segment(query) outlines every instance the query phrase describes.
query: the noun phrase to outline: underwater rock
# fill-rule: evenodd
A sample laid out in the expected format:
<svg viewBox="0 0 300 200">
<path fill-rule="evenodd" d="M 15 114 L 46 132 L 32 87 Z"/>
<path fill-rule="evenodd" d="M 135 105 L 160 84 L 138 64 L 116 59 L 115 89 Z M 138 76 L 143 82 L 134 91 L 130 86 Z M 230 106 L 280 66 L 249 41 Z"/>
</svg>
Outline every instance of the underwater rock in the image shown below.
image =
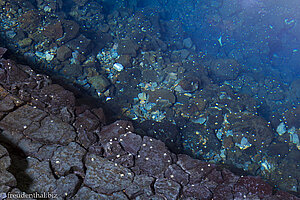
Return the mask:
<svg viewBox="0 0 300 200">
<path fill-rule="evenodd" d="M 222 125 L 224 118 L 223 114 L 223 110 L 218 108 L 211 107 L 206 110 L 206 111 L 208 114 L 207 126 L 211 128 L 217 130 L 215 129 L 220 129 Z"/>
<path fill-rule="evenodd" d="M 184 186 L 189 182 L 189 175 L 181 168 L 176 164 L 173 164 L 172 166 L 171 164 L 165 172 L 165 177 L 166 177 L 175 181 L 180 184 Z"/>
<path fill-rule="evenodd" d="M 53 168 L 54 172 L 57 176 L 64 176 L 68 174 L 72 170 L 83 172 L 83 168 L 84 168 L 82 161 L 83 158 L 86 153 L 86 150 L 76 143 L 75 142 L 71 142 L 66 146 L 62 146 L 57 149 L 54 153 L 51 159 L 51 167 Z"/>
<path fill-rule="evenodd" d="M 200 112 L 204 110 L 205 109 L 207 105 L 207 102 L 204 98 L 196 97 L 192 99 L 192 101 L 197 107 Z"/>
<path fill-rule="evenodd" d="M 30 31 L 35 32 L 35 30 L 40 24 L 41 16 L 38 11 L 33 9 L 34 10 L 30 10 L 21 15 L 20 15 L 18 19 L 21 24 L 20 27 L 24 30 L 29 32 Z"/>
<path fill-rule="evenodd" d="M 252 195 L 256 195 L 260 198 L 264 198 L 268 197 L 272 195 L 272 187 L 269 186 L 271 185 L 267 185 L 261 178 L 257 177 L 245 176 L 247 177 L 243 177 L 239 178 L 239 179 L 235 185 L 234 190 L 235 195 L 236 197 L 236 193 L 240 193 L 241 196 L 245 195 L 247 196 L 250 191 L 251 196 Z"/>
<path fill-rule="evenodd" d="M 240 143 L 243 137 L 241 134 L 242 133 L 246 138 L 249 143 L 255 146 L 256 149 L 260 149 L 264 148 L 270 144 L 273 139 L 274 136 L 272 131 L 265 120 L 257 116 L 253 115 L 253 116 L 241 113 L 238 113 L 234 114 L 229 114 L 228 119 L 230 129 L 233 131 L 233 138 L 235 142 Z"/>
<path fill-rule="evenodd" d="M 57 84 L 52 84 L 43 88 L 41 91 L 39 98 L 44 101 L 45 105 L 46 104 L 52 105 L 47 108 L 48 112 L 49 110 L 52 114 L 56 114 L 61 113 L 62 109 L 65 107 L 67 107 L 70 113 L 74 108 L 75 106 L 75 98 L 74 94 L 69 91 L 66 90 L 61 86 Z M 45 98 L 45 94 L 47 98 L 43 99 L 42 97 L 44 96 Z"/>
<path fill-rule="evenodd" d="M 141 175 L 135 175 L 134 179 L 132 183 L 129 187 L 125 189 L 125 193 L 131 198 L 133 198 L 137 196 L 139 197 L 143 195 L 145 197 L 149 198 L 153 193 L 152 188 L 149 186 L 152 185 L 154 182 L 154 178 L 152 177 L 147 176 L 143 174 Z"/>
<path fill-rule="evenodd" d="M 280 136 L 284 134 L 286 131 L 286 127 L 284 122 L 281 122 L 278 126 L 276 130 L 276 131 Z"/>
<path fill-rule="evenodd" d="M 5 53 L 7 50 L 6 48 L 0 47 L 0 58 L 2 58 L 2 57 Z"/>
<path fill-rule="evenodd" d="M 109 80 L 102 75 L 97 75 L 99 76 L 95 76 L 89 77 L 87 78 L 88 82 L 98 91 L 101 92 L 105 91 L 110 84 Z"/>
<path fill-rule="evenodd" d="M 7 150 L 4 146 L 0 145 L 0 178 L 1 176 L 0 184 L 0 188 L 1 192 L 8 192 L 3 190 L 4 188 L 3 186 L 7 187 L 7 191 L 10 187 L 15 187 L 17 184 L 16 178 L 14 177 L 15 176 L 6 170 L 11 166 L 11 159 Z"/>
<path fill-rule="evenodd" d="M 133 132 L 134 130 L 134 129 L 131 122 L 122 120 L 119 120 L 109 125 L 102 127 L 101 132 L 98 133 L 100 143 L 105 144 L 109 142 L 111 138 L 118 138 L 123 134 L 127 133 L 128 132 Z"/>
<path fill-rule="evenodd" d="M 175 90 L 182 93 L 183 92 L 193 92 L 199 88 L 201 84 L 201 80 L 195 78 L 191 78 L 192 77 L 188 78 L 185 78 L 180 81 L 178 85 L 179 86 L 181 87 L 183 91 L 180 91 L 180 89 L 176 89 L 175 87 Z"/>
<path fill-rule="evenodd" d="M 62 62 L 71 57 L 72 55 L 72 51 L 65 45 L 62 46 L 57 49 L 57 59 Z"/>
<path fill-rule="evenodd" d="M 168 166 L 168 165 L 172 164 L 172 159 L 170 153 L 167 149 L 164 143 L 158 140 L 150 138 L 151 137 L 144 136 L 142 145 L 138 154 L 135 165 L 141 172 L 147 175 L 157 177 L 162 173 L 165 171 Z"/>
<path fill-rule="evenodd" d="M 193 43 L 191 39 L 192 38 L 187 38 L 183 40 L 183 46 L 188 49 L 192 47 Z"/>
<path fill-rule="evenodd" d="M 64 32 L 63 33 L 62 23 L 59 21 L 55 22 L 57 23 L 50 24 L 45 27 L 44 28 L 42 32 L 47 38 L 51 39 L 56 40 L 62 37 Z"/>
<path fill-rule="evenodd" d="M 113 65 L 113 69 L 117 70 L 119 72 L 123 70 L 124 68 L 124 66 L 122 64 L 118 63 L 114 63 Z"/>
<path fill-rule="evenodd" d="M 235 60 L 231 59 L 219 59 L 212 61 L 212 62 L 209 67 L 209 71 L 210 75 L 213 79 L 217 81 L 222 82 L 226 80 L 232 80 L 236 79 L 240 72 L 240 67 L 239 63 Z"/>
<path fill-rule="evenodd" d="M 131 61 L 131 56 L 129 55 L 121 55 L 116 61 L 126 67 L 131 67 L 132 66 Z"/>
<path fill-rule="evenodd" d="M 34 140 L 39 141 L 43 143 L 58 144 L 67 144 L 74 140 L 76 136 L 76 134 L 74 128 L 70 125 L 64 122 L 63 122 L 58 118 L 52 118 L 48 116 L 44 118 L 44 119 L 39 122 L 41 123 L 38 127 L 36 124 L 32 124 L 33 127 L 24 130 L 24 135 Z"/>
<path fill-rule="evenodd" d="M 100 193 L 110 194 L 128 188 L 133 180 L 134 175 L 132 171 L 124 167 L 99 156 L 90 154 L 85 158 L 85 164 L 87 169 L 86 171 L 86 175 L 83 183 L 90 187 L 94 190 Z"/>
<path fill-rule="evenodd" d="M 121 40 L 118 45 L 117 51 L 119 55 L 128 55 L 132 57 L 135 57 L 136 55 L 136 51 L 138 48 L 138 47 L 135 43 L 130 40 Z"/>
<path fill-rule="evenodd" d="M 82 65 L 78 64 L 67 64 L 60 70 L 61 72 L 61 73 L 67 77 L 71 77 L 73 78 L 82 76 L 83 70 L 83 69 Z"/>
<path fill-rule="evenodd" d="M 167 100 L 168 102 L 169 103 L 164 106 L 168 106 L 170 104 L 174 104 L 175 102 L 176 97 L 175 96 L 171 90 L 163 89 L 157 89 L 153 91 L 147 91 L 147 93 L 149 96 L 149 97 L 148 101 L 150 102 L 160 104 L 158 103 L 164 101 L 162 100 Z M 162 105 L 164 105 L 163 103 Z"/>
<path fill-rule="evenodd" d="M 14 101 L 12 96 L 9 95 L 9 96 L 4 97 L 4 99 L 1 99 L 1 91 L 0 94 L 0 112 L 5 112 L 13 110 L 15 107 Z"/>
<path fill-rule="evenodd" d="M 91 44 L 91 39 L 86 38 L 86 37 L 82 34 L 80 35 L 76 38 L 66 43 L 67 47 L 68 47 L 73 50 L 71 51 L 76 51 L 80 53 L 81 54 L 87 54 L 91 50 L 90 46 L 92 43 Z"/>
<path fill-rule="evenodd" d="M 26 105 L 23 106 L 10 113 L 3 118 L 0 123 L 0 127 L 6 130 L 13 131 L 21 132 L 30 125 L 36 121 L 37 122 L 44 118 L 44 117 L 48 115 L 43 111 L 38 109 L 34 109 L 33 107 Z"/>
<path fill-rule="evenodd" d="M 160 122 L 155 121 L 151 120 L 146 120 L 139 124 L 134 126 L 140 127 L 144 131 L 145 131 L 144 135 L 150 136 L 164 142 L 168 148 L 172 150 L 173 152 L 177 152 L 179 148 L 180 150 L 181 144 L 181 140 L 179 132 L 178 127 L 170 122 L 165 120 L 163 120 Z"/>
<path fill-rule="evenodd" d="M 142 71 L 142 77 L 144 81 L 149 82 L 154 82 L 158 81 L 159 77 L 159 75 L 156 71 L 152 70 L 151 70 L 146 69 Z"/>
<path fill-rule="evenodd" d="M 30 46 L 32 43 L 32 39 L 30 38 L 24 38 L 24 39 L 18 42 L 19 46 L 22 48 L 24 48 Z"/>
<path fill-rule="evenodd" d="M 142 137 L 138 135 L 134 134 L 130 132 L 128 133 L 122 134 L 120 137 L 120 143 L 126 152 L 130 153 L 134 155 L 136 155 L 140 149 L 140 148 L 142 144 Z"/>
<path fill-rule="evenodd" d="M 172 62 L 180 62 L 188 57 L 190 53 L 187 49 L 183 49 L 181 50 L 174 50 L 172 53 L 170 58 Z"/>
<path fill-rule="evenodd" d="M 154 186 L 155 193 L 160 194 L 165 198 L 168 199 L 177 199 L 179 195 L 181 187 L 179 184 L 172 180 L 169 180 L 165 178 L 160 178 L 155 181 Z"/>
<path fill-rule="evenodd" d="M 34 31 L 36 32 L 30 33 L 29 32 L 28 37 L 33 40 L 33 41 L 37 43 L 41 43 L 47 39 L 42 33 L 43 32 L 38 31 Z"/>
<path fill-rule="evenodd" d="M 80 27 L 79 26 L 75 21 L 71 20 L 62 20 L 62 24 L 64 32 L 64 35 L 62 39 L 62 42 L 67 42 L 71 40 L 72 39 L 73 39 L 78 35 Z"/>
<path fill-rule="evenodd" d="M 39 161 L 38 159 L 30 157 L 26 157 L 27 167 L 24 175 L 23 173 L 25 172 L 20 171 L 19 172 L 21 177 L 26 177 L 30 180 L 32 180 L 30 185 L 28 185 L 27 191 L 31 193 L 37 192 L 40 194 L 44 192 L 55 193 L 56 185 L 56 180 L 50 168 L 49 161 Z M 26 181 L 24 180 L 22 179 L 22 181 Z"/>
<path fill-rule="evenodd" d="M 77 191 L 76 188 L 81 184 L 79 178 L 74 174 L 70 174 L 57 180 L 57 189 L 56 193 L 57 193 L 59 197 L 64 197 L 71 196 L 75 195 Z"/>
</svg>

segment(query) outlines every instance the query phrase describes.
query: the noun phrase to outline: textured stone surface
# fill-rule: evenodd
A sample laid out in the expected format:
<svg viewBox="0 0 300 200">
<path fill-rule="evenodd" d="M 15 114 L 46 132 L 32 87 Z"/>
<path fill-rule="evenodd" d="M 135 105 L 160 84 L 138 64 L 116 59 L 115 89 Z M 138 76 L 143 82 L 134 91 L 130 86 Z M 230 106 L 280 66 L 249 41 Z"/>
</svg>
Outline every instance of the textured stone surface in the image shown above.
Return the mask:
<svg viewBox="0 0 300 200">
<path fill-rule="evenodd" d="M 133 127 L 131 123 L 131 122 L 120 120 L 121 121 L 117 121 L 109 125 L 102 127 L 101 131 L 102 132 L 98 133 L 100 143 L 104 144 L 110 141 L 110 140 L 114 140 L 118 139 L 120 135 L 125 133 L 128 132 L 133 131 Z"/>
<path fill-rule="evenodd" d="M 266 183 L 260 178 L 259 177 L 255 177 L 247 176 L 248 177 L 243 177 L 239 178 L 239 179 L 235 185 L 234 190 L 235 193 L 241 193 L 245 195 L 246 195 L 249 193 L 258 197 L 261 198 L 267 197 L 272 195 L 272 187 Z"/>
<path fill-rule="evenodd" d="M 70 125 L 66 123 L 61 121 L 59 118 L 49 116 L 45 118 L 40 122 L 40 126 L 35 129 L 36 130 L 31 130 L 29 129 L 24 131 L 25 135 L 32 139 L 43 142 L 43 143 L 47 143 L 54 144 L 52 143 L 63 144 L 67 144 L 74 140 L 76 136 L 76 134 L 73 127 Z"/>
<path fill-rule="evenodd" d="M 182 185 L 186 185 L 189 181 L 189 175 L 184 171 L 179 166 L 175 164 L 171 165 L 170 165 L 165 172 L 165 176 L 168 178 L 173 180 Z"/>
<path fill-rule="evenodd" d="M 59 197 L 68 197 L 73 196 L 76 192 L 76 188 L 81 185 L 80 184 L 79 178 L 74 174 L 70 174 L 57 180 L 57 188 L 56 193 L 57 193 Z"/>
<path fill-rule="evenodd" d="M 144 173 L 150 176 L 154 176 L 156 177 L 163 173 L 170 164 L 172 164 L 172 159 L 170 155 L 170 153 L 167 149 L 164 143 L 158 140 L 145 136 L 143 139 L 142 145 L 138 155 L 136 159 L 136 166 Z"/>
<path fill-rule="evenodd" d="M 6 130 L 14 131 L 18 131 L 22 132 L 34 122 L 38 122 L 44 118 L 47 114 L 43 111 L 39 109 L 34 109 L 33 107 L 26 105 L 24 105 L 13 112 L 9 113 L 4 119 L 0 121 L 0 127 Z"/>
<path fill-rule="evenodd" d="M 123 134 L 120 137 L 120 143 L 126 152 L 130 153 L 134 155 L 138 154 L 137 153 L 140 149 L 142 143 L 142 139 L 141 136 L 135 134 L 131 132 Z"/>
<path fill-rule="evenodd" d="M 70 57 L 71 57 L 72 53 L 72 51 L 66 46 L 64 45 L 60 47 L 57 49 L 57 59 L 61 61 L 64 61 Z"/>
<path fill-rule="evenodd" d="M 174 181 L 163 178 L 164 179 L 159 179 L 155 181 L 154 187 L 156 194 L 160 194 L 167 199 L 177 199 L 179 195 L 181 187 L 179 184 Z"/>
<path fill-rule="evenodd" d="M 52 158 L 51 159 L 51 166 L 53 167 L 55 174 L 62 176 L 67 174 L 71 171 L 69 170 L 79 171 L 83 172 L 83 165 L 82 161 L 84 156 L 86 152 L 81 146 L 74 142 L 72 142 L 67 146 L 62 146 L 58 148 L 57 149 L 54 153 Z"/>
<path fill-rule="evenodd" d="M 125 193 L 131 198 L 135 198 L 138 196 L 143 195 L 144 197 L 148 197 L 154 194 L 153 193 L 151 186 L 154 182 L 154 178 L 144 175 L 136 175 L 134 178 L 133 182 L 130 186 L 125 189 Z"/>
<path fill-rule="evenodd" d="M 178 154 L 178 159 L 177 164 L 186 172 L 190 175 L 190 179 L 189 183 L 192 184 L 201 182 L 202 179 L 214 169 L 215 165 L 213 164 L 203 162 L 199 160 L 193 159 L 190 157 L 186 155 L 180 154 L 179 156 Z"/>
<path fill-rule="evenodd" d="M 53 174 L 48 161 L 44 161 L 40 162 L 40 161 L 34 158 L 30 157 L 26 159 L 28 164 L 28 168 L 26 169 L 25 174 L 28 176 L 31 181 L 29 188 L 26 189 L 30 192 L 37 192 L 41 193 L 46 192 L 54 193 L 56 189 L 56 180 Z M 18 175 L 21 176 L 18 178 L 22 178 L 23 174 Z"/>
<path fill-rule="evenodd" d="M 90 187 L 94 190 L 103 193 L 109 194 L 126 189 L 132 182 L 134 175 L 132 171 L 108 160 L 92 154 L 87 156 L 85 160 L 86 167 L 87 169 L 85 179 L 83 183 Z"/>
<path fill-rule="evenodd" d="M 123 200 L 128 200 L 128 199 L 125 194 L 121 192 L 117 192 L 111 195 L 100 194 L 93 191 L 89 188 L 85 187 L 82 187 L 77 193 L 74 199 L 75 200 L 89 199 L 94 200 L 99 199 L 116 200 L 114 199 Z"/>
<path fill-rule="evenodd" d="M 211 199 L 213 195 L 209 189 L 204 185 L 202 184 L 197 183 L 195 184 L 190 184 L 184 187 L 183 190 L 183 196 L 186 197 L 193 197 L 197 199 L 206 200 L 207 200 Z"/>
<path fill-rule="evenodd" d="M 4 185 L 9 186 L 11 187 L 16 186 L 17 183 L 15 177 L 9 172 L 5 170 L 6 171 L 1 171 L 0 174 L 1 179 L 0 181 L 0 185 Z"/>
</svg>

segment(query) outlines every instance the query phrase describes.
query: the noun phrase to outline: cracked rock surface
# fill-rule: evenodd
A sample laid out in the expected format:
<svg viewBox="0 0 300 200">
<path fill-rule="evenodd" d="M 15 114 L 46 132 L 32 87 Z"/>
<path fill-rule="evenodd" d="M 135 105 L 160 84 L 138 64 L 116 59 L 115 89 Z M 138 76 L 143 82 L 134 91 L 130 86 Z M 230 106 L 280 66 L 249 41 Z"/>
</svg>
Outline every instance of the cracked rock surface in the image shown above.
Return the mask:
<svg viewBox="0 0 300 200">
<path fill-rule="evenodd" d="M 10 192 L 16 194 L 24 192 L 28 194 L 36 192 L 57 194 L 57 199 L 116 199 L 120 200 L 131 199 L 171 199 L 190 199 L 212 199 L 216 200 L 231 199 L 299 199 L 291 194 L 281 191 L 274 192 L 273 188 L 258 177 L 245 176 L 241 177 L 220 166 L 194 159 L 186 155 L 176 155 L 168 150 L 163 142 L 147 136 L 143 137 L 134 133 L 134 128 L 129 121 L 120 120 L 110 124 L 106 124 L 103 110 L 99 108 L 92 108 L 86 105 L 77 105 L 75 96 L 61 86 L 52 83 L 47 76 L 37 74 L 27 66 L 17 64 L 11 60 L 1 58 L 0 64 L 0 193 Z"/>
</svg>

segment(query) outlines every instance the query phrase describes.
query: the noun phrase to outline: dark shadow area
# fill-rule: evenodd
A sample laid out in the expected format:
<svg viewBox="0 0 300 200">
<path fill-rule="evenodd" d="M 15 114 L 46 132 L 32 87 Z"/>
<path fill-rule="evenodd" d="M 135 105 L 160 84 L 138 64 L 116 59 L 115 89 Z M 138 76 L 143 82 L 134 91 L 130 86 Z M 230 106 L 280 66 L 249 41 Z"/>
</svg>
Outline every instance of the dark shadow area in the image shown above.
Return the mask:
<svg viewBox="0 0 300 200">
<path fill-rule="evenodd" d="M 13 174 L 17 181 L 17 186 L 15 186 L 21 190 L 21 191 L 28 192 L 29 187 L 33 180 L 27 175 L 25 171 L 28 167 L 28 162 L 26 161 L 26 157 L 27 157 L 23 151 L 17 146 L 7 138 L 3 136 L 2 131 L 1 129 L 0 132 L 0 144 L 4 146 L 7 150 L 11 159 L 11 164 L 9 168 L 8 169 L 9 172 Z"/>
</svg>

